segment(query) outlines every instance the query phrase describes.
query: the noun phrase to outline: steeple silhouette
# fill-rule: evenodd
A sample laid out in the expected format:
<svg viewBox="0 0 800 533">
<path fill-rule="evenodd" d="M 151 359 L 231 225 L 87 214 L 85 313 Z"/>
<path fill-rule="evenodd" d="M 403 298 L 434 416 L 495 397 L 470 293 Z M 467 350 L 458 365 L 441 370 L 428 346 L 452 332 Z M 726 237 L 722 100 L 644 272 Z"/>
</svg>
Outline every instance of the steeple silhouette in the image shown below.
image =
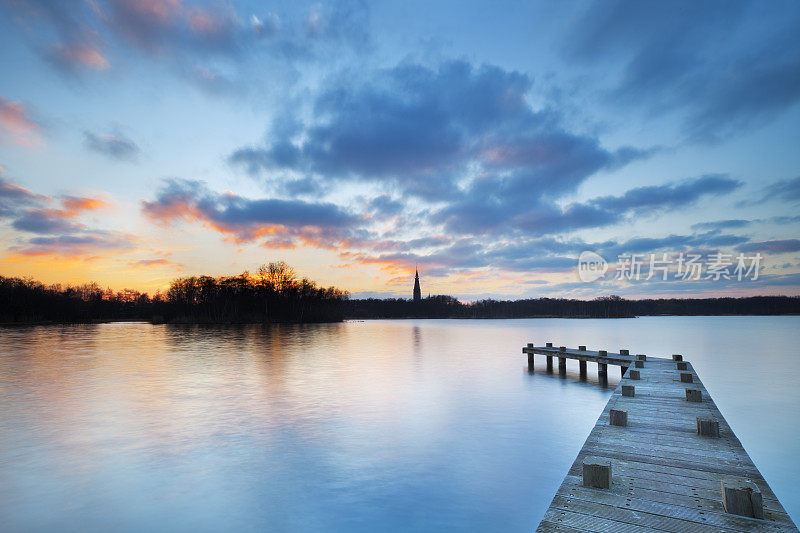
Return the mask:
<svg viewBox="0 0 800 533">
<path fill-rule="evenodd" d="M 421 299 L 421 292 L 419 278 L 418 269 L 415 268 L 415 280 L 413 292 L 413 301 L 418 303 Z"/>
</svg>

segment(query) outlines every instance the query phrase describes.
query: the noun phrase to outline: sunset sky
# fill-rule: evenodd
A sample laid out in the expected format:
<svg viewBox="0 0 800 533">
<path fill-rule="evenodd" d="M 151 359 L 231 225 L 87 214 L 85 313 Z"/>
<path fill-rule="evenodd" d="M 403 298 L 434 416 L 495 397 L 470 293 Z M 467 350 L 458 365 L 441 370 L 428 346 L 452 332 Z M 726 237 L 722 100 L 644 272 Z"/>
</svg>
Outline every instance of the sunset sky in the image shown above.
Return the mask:
<svg viewBox="0 0 800 533">
<path fill-rule="evenodd" d="M 359 2 L 132 0 L 0 0 L 0 276 L 29 276 L 48 283 L 96 282 L 114 289 L 163 290 L 175 276 L 235 274 L 280 259 L 316 281 L 348 290 L 355 295 L 410 296 L 415 265 L 419 265 L 423 293 L 452 294 L 466 300 L 482 298 L 709 295 L 800 294 L 800 4 L 796 0 L 761 2 L 470 2 Z M 759 279 L 612 279 L 619 254 L 763 254 Z M 605 279 L 583 284 L 576 275 L 577 256 L 589 249 L 613 263 Z"/>
</svg>

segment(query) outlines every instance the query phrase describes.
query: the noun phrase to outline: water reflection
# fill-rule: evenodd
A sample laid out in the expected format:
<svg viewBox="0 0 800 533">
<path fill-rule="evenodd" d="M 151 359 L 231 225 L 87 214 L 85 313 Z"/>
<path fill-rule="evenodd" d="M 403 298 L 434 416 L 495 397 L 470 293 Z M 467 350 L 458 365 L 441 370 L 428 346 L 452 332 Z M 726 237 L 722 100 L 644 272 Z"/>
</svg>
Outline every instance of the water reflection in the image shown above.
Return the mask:
<svg viewBox="0 0 800 533">
<path fill-rule="evenodd" d="M 793 414 L 800 407 L 798 366 L 785 364 L 797 346 L 800 317 L 756 318 L 708 317 L 627 320 L 381 321 L 338 324 L 222 327 L 124 324 L 6 328 L 0 330 L 0 515 L 5 530 L 104 529 L 346 531 L 524 531 L 535 526 L 619 378 L 619 367 L 611 366 L 604 382 L 591 362 L 583 378 L 576 361 L 568 361 L 565 373 L 547 373 L 544 357 L 537 357 L 533 375 L 519 348 L 536 337 L 613 349 L 621 343 L 654 356 L 683 351 L 698 370 L 734 429 L 789 511 L 796 514 L 800 499 L 789 487 L 800 471 L 792 445 L 800 436 Z M 762 331 L 764 336 L 752 339 L 747 331 Z"/>
</svg>

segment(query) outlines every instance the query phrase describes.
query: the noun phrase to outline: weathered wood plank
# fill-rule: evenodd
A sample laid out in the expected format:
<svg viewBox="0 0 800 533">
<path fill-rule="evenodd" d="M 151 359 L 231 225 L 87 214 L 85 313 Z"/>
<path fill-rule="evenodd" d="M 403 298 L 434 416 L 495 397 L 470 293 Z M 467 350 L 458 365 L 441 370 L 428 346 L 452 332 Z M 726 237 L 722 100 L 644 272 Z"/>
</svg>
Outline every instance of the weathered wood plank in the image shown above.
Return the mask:
<svg viewBox="0 0 800 533">
<path fill-rule="evenodd" d="M 539 526 L 538 531 L 675 531 L 799 531 L 727 423 L 689 361 L 680 370 L 673 359 L 647 357 L 638 380 L 631 380 L 629 371 L 612 395 L 565 478 Z M 760 491 L 763 499 L 764 519 L 751 518 L 726 512 L 722 499 L 722 483 L 727 480 L 749 481 Z M 530 346 L 522 351 L 528 354 L 573 359 L 583 362 L 632 366 L 637 356 L 618 353 Z M 606 489 L 583 486 L 583 461 L 588 457 L 610 461 L 612 468 L 612 485 Z M 719 438 L 697 435 L 697 418 L 715 420 L 719 425 Z M 620 411 L 627 412 L 627 426 L 611 425 L 612 412 L 616 415 Z M 687 401 L 686 388 L 700 391 L 701 402 Z M 635 385 L 635 396 L 622 396 L 622 386 Z M 692 383 L 681 382 L 681 373 L 692 375 Z"/>
</svg>

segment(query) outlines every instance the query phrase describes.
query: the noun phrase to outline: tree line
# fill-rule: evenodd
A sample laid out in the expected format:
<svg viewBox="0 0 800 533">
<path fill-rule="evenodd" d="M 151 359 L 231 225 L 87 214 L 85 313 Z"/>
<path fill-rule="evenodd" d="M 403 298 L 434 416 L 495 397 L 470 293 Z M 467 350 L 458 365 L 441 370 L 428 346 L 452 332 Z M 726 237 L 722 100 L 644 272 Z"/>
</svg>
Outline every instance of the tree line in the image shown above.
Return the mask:
<svg viewBox="0 0 800 533">
<path fill-rule="evenodd" d="M 76 286 L 46 285 L 35 280 L 0 276 L 0 323 L 71 322 L 86 322 L 116 320 L 149 320 L 155 322 L 182 323 L 207 323 L 334 322 L 343 320 L 342 305 L 348 293 L 334 287 L 323 288 L 307 278 L 299 278 L 290 266 L 282 262 L 274 262 L 260 267 L 254 275 L 246 272 L 236 276 L 196 276 L 179 278 L 172 281 L 166 292 L 153 295 L 127 289 L 117 292 L 102 288 L 95 283 L 84 284 Z"/>
<path fill-rule="evenodd" d="M 334 322 L 346 319 L 407 318 L 528 318 L 532 317 L 615 318 L 661 315 L 767 315 L 800 314 L 800 297 L 768 296 L 733 298 L 682 298 L 627 300 L 615 295 L 588 300 L 549 298 L 502 300 L 486 299 L 466 304 L 448 295 L 431 296 L 418 302 L 408 299 L 349 299 L 346 292 L 334 287 L 323 288 L 307 278 L 300 278 L 290 266 L 281 261 L 263 265 L 253 274 L 247 272 L 234 276 L 194 276 L 174 279 L 167 290 L 152 295 L 128 289 L 116 292 L 93 283 L 74 286 L 48 285 L 29 279 L 0 276 L 0 323 L 79 322 L 122 320 L 142 320 L 171 323 L 279 323 Z"/>
<path fill-rule="evenodd" d="M 343 303 L 345 317 L 361 319 L 376 318 L 499 318 L 563 317 L 568 318 L 625 318 L 639 316 L 674 315 L 771 315 L 800 314 L 800 297 L 772 296 L 709 298 L 680 298 L 629 300 L 613 295 L 588 300 L 553 298 L 506 300 L 485 299 L 471 303 L 463 303 L 450 296 L 434 296 L 423 299 L 418 303 L 405 299 L 372 299 L 348 300 Z"/>
</svg>

